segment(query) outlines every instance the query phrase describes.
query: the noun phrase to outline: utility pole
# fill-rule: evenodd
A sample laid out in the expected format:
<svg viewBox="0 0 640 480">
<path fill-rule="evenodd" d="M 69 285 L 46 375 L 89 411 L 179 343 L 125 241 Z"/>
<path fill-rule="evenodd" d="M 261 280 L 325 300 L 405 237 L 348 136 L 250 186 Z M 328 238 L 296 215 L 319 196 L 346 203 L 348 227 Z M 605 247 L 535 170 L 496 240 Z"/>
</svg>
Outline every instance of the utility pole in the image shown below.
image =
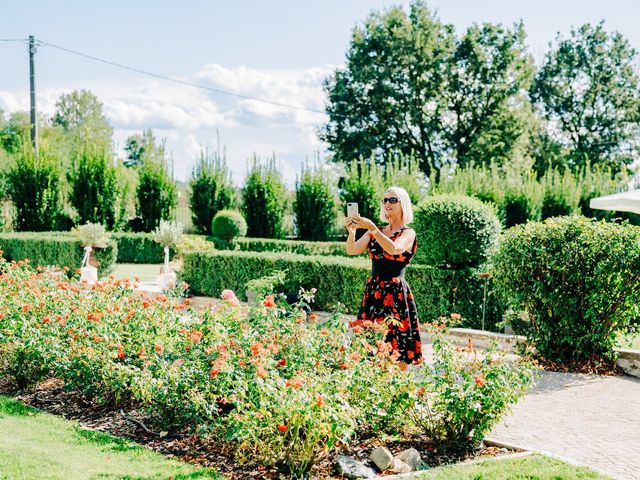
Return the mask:
<svg viewBox="0 0 640 480">
<path fill-rule="evenodd" d="M 30 34 L 29 39 L 29 54 L 30 76 L 30 103 L 31 125 L 31 140 L 36 156 L 38 151 L 37 128 L 36 108 L 35 87 L 34 55 L 36 50 L 34 37 Z"/>
</svg>

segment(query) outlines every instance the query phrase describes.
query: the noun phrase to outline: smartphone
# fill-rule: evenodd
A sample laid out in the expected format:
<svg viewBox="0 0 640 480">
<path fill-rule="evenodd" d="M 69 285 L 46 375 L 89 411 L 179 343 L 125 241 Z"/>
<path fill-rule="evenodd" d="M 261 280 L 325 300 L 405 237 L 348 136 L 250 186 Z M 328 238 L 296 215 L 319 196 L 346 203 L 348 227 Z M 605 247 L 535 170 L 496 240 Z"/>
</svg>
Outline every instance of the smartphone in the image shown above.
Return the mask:
<svg viewBox="0 0 640 480">
<path fill-rule="evenodd" d="M 359 213 L 358 210 L 358 203 L 352 202 L 348 203 L 347 204 L 347 216 L 350 217 L 354 215 Z"/>
</svg>

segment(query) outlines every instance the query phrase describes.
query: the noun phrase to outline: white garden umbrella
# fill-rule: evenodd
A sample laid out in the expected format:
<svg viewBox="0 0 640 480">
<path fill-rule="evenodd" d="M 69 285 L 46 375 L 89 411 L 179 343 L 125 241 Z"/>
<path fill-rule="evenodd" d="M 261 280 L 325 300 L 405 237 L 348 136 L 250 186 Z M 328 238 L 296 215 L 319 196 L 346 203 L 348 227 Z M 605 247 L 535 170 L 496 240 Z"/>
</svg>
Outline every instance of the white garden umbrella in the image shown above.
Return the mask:
<svg viewBox="0 0 640 480">
<path fill-rule="evenodd" d="M 640 190 L 633 190 L 625 192 L 595 198 L 591 198 L 589 206 L 593 209 L 630 212 L 640 214 Z"/>
</svg>

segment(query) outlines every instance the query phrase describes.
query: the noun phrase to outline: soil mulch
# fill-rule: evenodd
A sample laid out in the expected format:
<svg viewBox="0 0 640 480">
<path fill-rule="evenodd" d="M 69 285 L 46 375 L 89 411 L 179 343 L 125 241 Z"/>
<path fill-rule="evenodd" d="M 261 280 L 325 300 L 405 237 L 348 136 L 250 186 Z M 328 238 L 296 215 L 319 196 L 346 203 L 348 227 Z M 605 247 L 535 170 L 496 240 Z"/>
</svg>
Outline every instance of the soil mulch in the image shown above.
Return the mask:
<svg viewBox="0 0 640 480">
<path fill-rule="evenodd" d="M 0 379 L 0 394 L 12 397 L 38 409 L 79 423 L 84 428 L 102 432 L 130 440 L 167 456 L 201 466 L 210 468 L 232 480 L 249 479 L 274 479 L 283 477 L 278 471 L 254 464 L 241 464 L 234 459 L 232 446 L 211 437 L 185 432 L 161 432 L 154 429 L 149 416 L 131 404 L 115 409 L 87 401 L 81 394 L 64 390 L 62 380 L 49 379 L 26 391 L 19 391 L 7 377 Z M 409 448 L 414 448 L 420 452 L 424 463 L 434 467 L 473 458 L 496 456 L 515 452 L 501 447 L 482 446 L 471 452 L 457 455 L 437 450 L 432 444 L 414 440 L 392 440 L 386 442 L 375 438 L 340 448 L 339 454 L 346 455 L 366 463 L 372 451 L 379 446 L 384 446 L 395 454 Z M 343 478 L 335 472 L 335 455 L 327 455 L 314 466 L 309 477 L 313 479 L 334 479 Z M 387 470 L 382 476 L 393 475 Z"/>
</svg>

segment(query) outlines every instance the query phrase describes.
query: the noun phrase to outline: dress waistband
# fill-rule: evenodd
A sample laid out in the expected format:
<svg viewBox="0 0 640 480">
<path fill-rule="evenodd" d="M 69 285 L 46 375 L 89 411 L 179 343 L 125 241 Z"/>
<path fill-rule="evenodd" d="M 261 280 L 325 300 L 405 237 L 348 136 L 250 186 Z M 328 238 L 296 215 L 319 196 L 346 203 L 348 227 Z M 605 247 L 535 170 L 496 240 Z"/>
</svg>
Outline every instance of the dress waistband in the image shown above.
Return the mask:
<svg viewBox="0 0 640 480">
<path fill-rule="evenodd" d="M 387 280 L 395 277 L 399 277 L 404 278 L 404 272 L 406 268 L 406 264 L 402 262 L 394 261 L 385 259 L 381 259 L 372 261 L 372 268 L 371 275 L 379 277 Z"/>
</svg>

